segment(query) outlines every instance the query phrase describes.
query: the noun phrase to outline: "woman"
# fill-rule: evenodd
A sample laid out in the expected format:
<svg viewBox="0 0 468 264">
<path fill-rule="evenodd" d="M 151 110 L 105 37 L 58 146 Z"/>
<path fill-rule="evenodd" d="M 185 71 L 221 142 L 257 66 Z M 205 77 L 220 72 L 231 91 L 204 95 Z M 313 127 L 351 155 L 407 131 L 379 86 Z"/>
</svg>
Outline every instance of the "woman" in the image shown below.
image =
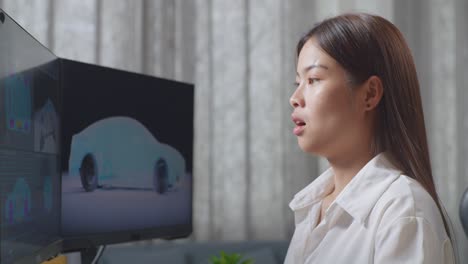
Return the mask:
<svg viewBox="0 0 468 264">
<path fill-rule="evenodd" d="M 417 74 L 410 51 L 398 29 L 388 21 L 380 17 L 366 14 L 346 14 L 325 20 L 317 25 L 300 40 L 297 46 L 297 88 L 289 100 L 293 108 L 292 119 L 296 125 L 294 132 L 303 151 L 326 157 L 331 167 L 295 196 L 290 205 L 295 215 L 296 228 L 285 260 L 286 264 L 299 263 L 454 263 L 454 255 L 446 221 L 436 192 L 432 175 Z"/>
</svg>

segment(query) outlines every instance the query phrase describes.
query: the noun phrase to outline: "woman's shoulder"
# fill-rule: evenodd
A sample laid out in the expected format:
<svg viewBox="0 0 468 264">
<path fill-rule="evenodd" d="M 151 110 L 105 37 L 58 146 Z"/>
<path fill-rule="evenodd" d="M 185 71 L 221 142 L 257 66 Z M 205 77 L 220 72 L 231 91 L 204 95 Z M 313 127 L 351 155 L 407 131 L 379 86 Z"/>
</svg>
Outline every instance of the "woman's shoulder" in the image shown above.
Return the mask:
<svg viewBox="0 0 468 264">
<path fill-rule="evenodd" d="M 400 175 L 388 188 L 377 202 L 374 208 L 374 211 L 378 217 L 382 227 L 383 226 L 390 225 L 395 222 L 404 219 L 410 220 L 412 219 L 417 220 L 423 223 L 433 230 L 442 241 L 446 239 L 447 235 L 445 231 L 444 224 L 441 214 L 437 205 L 432 197 L 420 183 L 411 177 L 404 175 Z"/>
</svg>

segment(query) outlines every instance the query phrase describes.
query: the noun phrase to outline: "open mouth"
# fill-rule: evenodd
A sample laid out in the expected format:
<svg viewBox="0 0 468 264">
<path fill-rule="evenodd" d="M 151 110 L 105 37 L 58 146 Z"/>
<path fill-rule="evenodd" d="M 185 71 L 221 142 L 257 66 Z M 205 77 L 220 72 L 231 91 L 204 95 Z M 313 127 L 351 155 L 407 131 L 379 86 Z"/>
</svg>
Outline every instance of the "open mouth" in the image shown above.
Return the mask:
<svg viewBox="0 0 468 264">
<path fill-rule="evenodd" d="M 306 123 L 302 121 L 297 121 L 295 122 L 296 126 L 305 126 Z"/>
<path fill-rule="evenodd" d="M 295 127 L 293 130 L 293 133 L 297 136 L 301 135 L 305 129 L 306 123 L 302 120 L 298 118 L 294 117 L 292 119 L 296 126 Z"/>
</svg>

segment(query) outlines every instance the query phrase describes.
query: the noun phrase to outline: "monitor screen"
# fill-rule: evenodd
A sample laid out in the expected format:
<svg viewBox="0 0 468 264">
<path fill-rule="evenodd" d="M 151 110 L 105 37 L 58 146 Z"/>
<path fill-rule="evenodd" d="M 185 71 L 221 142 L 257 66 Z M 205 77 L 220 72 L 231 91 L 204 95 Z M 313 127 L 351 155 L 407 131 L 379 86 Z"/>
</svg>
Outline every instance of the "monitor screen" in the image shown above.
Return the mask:
<svg viewBox="0 0 468 264">
<path fill-rule="evenodd" d="M 126 241 L 162 237 L 182 237 L 190 234 L 192 227 L 192 166 L 194 89 L 192 85 L 124 71 L 69 60 L 61 59 L 62 71 L 63 100 L 62 133 L 62 233 L 66 250 Z"/>
<path fill-rule="evenodd" d="M 0 203 L 0 263 L 37 263 L 57 253 L 60 249 L 60 154 L 59 134 L 60 122 L 60 100 L 59 63 L 57 58 L 48 50 L 33 38 L 0 9 Z"/>
</svg>

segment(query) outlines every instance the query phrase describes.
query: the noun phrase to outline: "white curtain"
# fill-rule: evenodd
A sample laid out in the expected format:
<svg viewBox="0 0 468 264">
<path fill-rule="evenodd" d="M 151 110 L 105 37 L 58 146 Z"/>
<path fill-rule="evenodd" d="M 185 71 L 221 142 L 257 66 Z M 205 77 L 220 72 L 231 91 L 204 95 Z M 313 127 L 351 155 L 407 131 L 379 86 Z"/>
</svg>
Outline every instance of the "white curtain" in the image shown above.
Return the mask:
<svg viewBox="0 0 468 264">
<path fill-rule="evenodd" d="M 467 20 L 468 2 L 461 0 L 415 0 L 411 1 L 339 0 L 318 1 L 304 0 L 266 0 L 262 1 L 236 0 L 36 0 L 0 0 L 1 7 L 58 56 L 182 81 L 195 83 L 196 91 L 194 173 L 195 177 L 194 232 L 192 239 L 209 240 L 290 239 L 294 228 L 292 214 L 287 205 L 295 193 L 319 175 L 327 166 L 326 161 L 301 153 L 291 130 L 289 97 L 292 92 L 295 73 L 295 45 L 300 36 L 323 18 L 349 11 L 363 11 L 381 15 L 396 24 L 404 34 L 412 50 L 416 63 L 421 85 L 434 172 L 437 188 L 454 225 L 462 262 L 468 261 L 468 244 L 459 221 L 458 207 L 461 194 L 468 185 L 468 142 L 464 136 L 468 131 L 468 91 L 465 86 L 468 81 L 468 39 Z"/>
</svg>

